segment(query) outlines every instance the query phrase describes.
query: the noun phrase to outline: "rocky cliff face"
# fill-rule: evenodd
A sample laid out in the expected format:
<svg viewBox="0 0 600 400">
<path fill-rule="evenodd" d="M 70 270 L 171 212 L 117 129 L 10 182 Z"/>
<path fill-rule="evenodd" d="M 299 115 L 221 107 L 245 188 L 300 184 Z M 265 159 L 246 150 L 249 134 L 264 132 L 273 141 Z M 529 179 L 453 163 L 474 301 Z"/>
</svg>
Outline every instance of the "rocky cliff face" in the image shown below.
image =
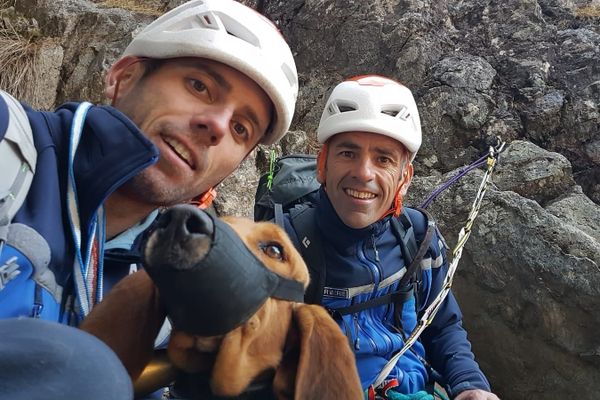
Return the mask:
<svg viewBox="0 0 600 400">
<path fill-rule="evenodd" d="M 496 392 L 505 399 L 596 399 L 600 374 L 600 315 L 600 89 L 600 2 L 596 0 L 508 0 L 504 1 L 418 0 L 291 0 L 287 1 L 261 0 L 245 2 L 274 19 L 294 49 L 300 74 L 301 91 L 292 133 L 278 147 L 282 153 L 314 150 L 314 134 L 327 93 L 340 79 L 357 74 L 378 73 L 398 78 L 415 92 L 420 109 L 425 138 L 415 164 L 417 174 L 409 201 L 418 205 L 435 187 L 453 175 L 458 168 L 478 158 L 498 136 L 510 143 L 505 151 L 461 261 L 455 287 L 475 351 Z M 36 106 L 48 109 L 66 100 L 85 99 L 102 102 L 102 74 L 118 56 L 137 29 L 152 20 L 156 14 L 180 4 L 180 0 L 133 1 L 35 0 L 2 0 L 0 46 L 0 84 Z M 447 191 L 430 207 L 452 246 L 469 209 L 482 172 L 474 172 Z M 223 185 L 217 208 L 222 213 L 250 215 L 254 189 L 264 161 L 264 148 L 245 161 L 244 167 Z"/>
</svg>

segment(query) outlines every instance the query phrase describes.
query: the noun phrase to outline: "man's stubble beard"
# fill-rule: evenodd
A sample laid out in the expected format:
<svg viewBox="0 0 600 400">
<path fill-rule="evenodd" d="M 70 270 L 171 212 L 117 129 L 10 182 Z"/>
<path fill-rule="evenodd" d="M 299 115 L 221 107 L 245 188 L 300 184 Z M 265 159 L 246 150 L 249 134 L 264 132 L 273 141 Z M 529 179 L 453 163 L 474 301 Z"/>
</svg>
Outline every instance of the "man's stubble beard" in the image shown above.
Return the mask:
<svg viewBox="0 0 600 400">
<path fill-rule="evenodd" d="M 174 187 L 159 181 L 153 178 L 151 170 L 145 169 L 124 184 L 119 190 L 124 194 L 130 197 L 136 198 L 138 201 L 158 207 L 165 206 L 170 206 L 191 200 L 191 196 L 184 194 L 190 188 L 184 188 Z"/>
</svg>

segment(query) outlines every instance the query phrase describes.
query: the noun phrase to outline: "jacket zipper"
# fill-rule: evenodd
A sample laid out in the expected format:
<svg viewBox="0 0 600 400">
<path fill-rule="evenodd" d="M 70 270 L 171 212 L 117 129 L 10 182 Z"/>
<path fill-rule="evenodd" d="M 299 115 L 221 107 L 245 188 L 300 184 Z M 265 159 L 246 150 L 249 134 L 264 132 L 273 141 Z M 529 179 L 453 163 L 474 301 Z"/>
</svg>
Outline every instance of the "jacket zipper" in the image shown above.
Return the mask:
<svg viewBox="0 0 600 400">
<path fill-rule="evenodd" d="M 372 346 L 376 355 L 378 353 L 378 349 L 377 345 L 375 341 L 362 327 L 359 323 L 358 320 L 358 313 L 354 313 L 353 318 L 357 333 L 356 336 L 354 343 L 355 350 L 359 350 L 360 348 L 360 333 L 362 332 L 367 339 L 368 339 Z"/>
<path fill-rule="evenodd" d="M 378 263 L 380 262 L 379 255 L 375 242 L 375 235 L 371 235 L 371 245 L 374 252 L 376 262 L 371 261 L 367 256 L 366 248 L 361 248 L 357 255 L 358 255 L 360 260 L 364 263 L 370 272 L 372 277 L 374 288 L 369 297 L 369 298 L 373 298 L 374 293 L 377 291 L 382 276 L 382 272 L 379 267 Z"/>
<path fill-rule="evenodd" d="M 388 352 L 394 349 L 394 341 L 390 334 L 392 334 L 385 326 L 383 322 L 377 323 L 373 317 L 374 310 L 370 309 L 371 310 L 365 310 L 365 318 L 370 321 L 370 325 L 375 332 L 380 336 L 383 347 L 382 351 Z M 371 236 L 371 243 L 375 258 L 375 263 L 370 263 L 378 276 L 378 280 L 374 282 L 374 287 L 370 297 L 374 298 L 376 293 L 379 291 L 379 285 L 383 277 L 383 272 L 380 267 L 381 262 L 376 244 L 376 239 L 374 233 Z M 365 332 L 365 334 L 369 337 L 377 352 L 378 347 L 375 345 L 375 341 Z"/>
</svg>

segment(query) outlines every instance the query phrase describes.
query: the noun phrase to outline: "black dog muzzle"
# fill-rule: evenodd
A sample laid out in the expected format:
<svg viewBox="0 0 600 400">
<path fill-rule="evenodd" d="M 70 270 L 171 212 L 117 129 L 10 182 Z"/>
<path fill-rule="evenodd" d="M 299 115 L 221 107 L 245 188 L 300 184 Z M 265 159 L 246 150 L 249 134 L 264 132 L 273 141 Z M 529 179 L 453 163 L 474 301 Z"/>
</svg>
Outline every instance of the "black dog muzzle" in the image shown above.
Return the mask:
<svg viewBox="0 0 600 400">
<path fill-rule="evenodd" d="M 247 247 L 230 226 L 218 219 L 192 206 L 175 206 L 162 215 L 157 228 L 151 235 L 145 250 L 145 268 L 158 288 L 161 298 L 175 329 L 202 336 L 222 335 L 245 323 L 270 297 L 303 303 L 304 289 L 303 283 L 280 276 L 268 269 Z M 188 254 L 194 255 L 194 246 L 207 246 L 208 250 L 200 259 L 181 259 Z"/>
</svg>

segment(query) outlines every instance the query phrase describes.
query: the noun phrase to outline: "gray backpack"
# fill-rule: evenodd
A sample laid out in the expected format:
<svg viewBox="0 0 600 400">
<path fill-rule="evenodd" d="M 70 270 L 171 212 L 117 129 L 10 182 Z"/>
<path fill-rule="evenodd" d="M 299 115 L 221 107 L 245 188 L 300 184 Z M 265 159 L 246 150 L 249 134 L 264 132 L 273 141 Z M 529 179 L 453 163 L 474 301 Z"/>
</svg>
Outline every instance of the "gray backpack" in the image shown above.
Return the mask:
<svg viewBox="0 0 600 400">
<path fill-rule="evenodd" d="M 32 228 L 20 223 L 14 223 L 13 219 L 23 204 L 31 186 L 36 167 L 37 155 L 33 139 L 33 135 L 26 112 L 18 101 L 7 93 L 0 91 L 0 172 L 0 246 L 0 318 L 26 316 L 57 320 L 61 293 L 61 288 L 57 285 L 53 274 L 47 266 L 51 257 L 50 249 L 44 238 Z"/>
<path fill-rule="evenodd" d="M 1 173 L 0 178 L 0 230 L 8 225 L 22 204 L 28 192 L 35 170 L 37 158 L 37 154 L 34 144 L 32 131 L 25 111 L 18 101 L 5 92 L 0 91 L 0 96 L 7 107 L 1 107 L 0 114 L 0 169 Z M 0 233 L 0 241 L 3 238 Z"/>
</svg>

